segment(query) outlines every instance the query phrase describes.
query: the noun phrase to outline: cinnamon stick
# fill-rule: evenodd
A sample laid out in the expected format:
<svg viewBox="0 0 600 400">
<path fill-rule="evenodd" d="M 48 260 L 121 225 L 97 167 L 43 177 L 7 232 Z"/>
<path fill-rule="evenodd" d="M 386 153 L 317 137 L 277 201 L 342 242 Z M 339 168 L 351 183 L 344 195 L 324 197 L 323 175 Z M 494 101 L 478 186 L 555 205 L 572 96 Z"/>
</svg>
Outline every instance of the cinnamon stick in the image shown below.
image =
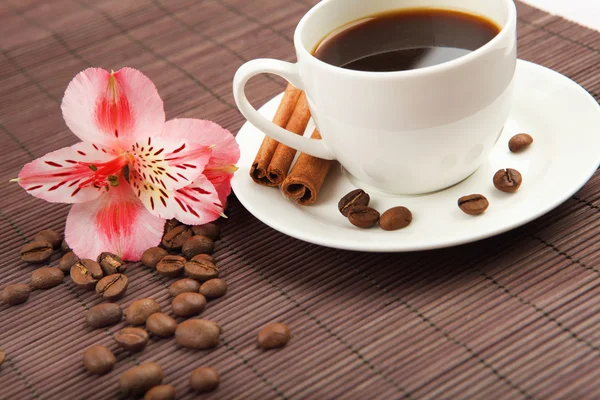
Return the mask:
<svg viewBox="0 0 600 400">
<path fill-rule="evenodd" d="M 250 176 L 256 183 L 267 186 L 277 186 L 277 184 L 268 179 L 267 172 L 269 166 L 279 144 L 280 143 L 268 136 L 265 136 L 250 170 Z M 272 121 L 277 125 L 281 127 L 286 127 L 293 113 L 302 91 L 289 84 L 288 84 L 282 100 Z"/>
<path fill-rule="evenodd" d="M 281 186 L 282 193 L 289 199 L 301 205 L 309 205 L 315 202 L 332 164 L 332 160 L 325 160 L 301 153 L 291 171 Z M 319 132 L 316 128 L 311 136 L 314 139 L 322 139 Z"/>
<path fill-rule="evenodd" d="M 281 143 L 279 143 L 272 158 L 267 170 L 267 179 L 275 186 L 281 185 L 287 175 L 296 154 L 296 150 Z M 305 93 L 302 92 L 299 98 L 293 113 L 288 122 L 285 129 L 298 135 L 303 135 L 311 116 Z"/>
</svg>

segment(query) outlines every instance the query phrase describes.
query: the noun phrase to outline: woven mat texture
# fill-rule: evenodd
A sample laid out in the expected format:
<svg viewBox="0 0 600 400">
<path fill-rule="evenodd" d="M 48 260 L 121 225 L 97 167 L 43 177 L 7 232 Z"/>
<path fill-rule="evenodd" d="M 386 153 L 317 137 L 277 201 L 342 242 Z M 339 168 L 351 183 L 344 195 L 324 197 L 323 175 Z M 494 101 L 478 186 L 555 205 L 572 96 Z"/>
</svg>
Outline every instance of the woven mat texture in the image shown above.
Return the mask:
<svg viewBox="0 0 600 400">
<path fill-rule="evenodd" d="M 131 355 L 116 346 L 113 336 L 125 323 L 103 330 L 90 330 L 84 323 L 84 310 L 100 302 L 96 295 L 75 286 L 69 278 L 51 290 L 34 292 L 26 304 L 10 307 L 0 304 L 0 346 L 8 355 L 0 370 L 0 399 L 117 399 L 119 374 L 137 363 L 150 360 L 160 363 L 166 374 L 165 382 L 177 385 L 179 399 L 196 398 L 188 388 L 189 372 L 201 365 L 213 366 L 222 373 L 221 387 L 205 399 L 396 399 L 400 398 L 557 399 L 600 398 L 600 205 L 600 174 L 596 174 L 581 191 L 555 210 L 528 225 L 491 239 L 451 249 L 403 254 L 374 254 L 340 251 L 312 245 L 284 236 L 256 220 L 231 196 L 228 221 L 221 221 L 223 232 L 215 257 L 231 289 L 225 298 L 211 302 L 202 316 L 219 322 L 225 330 L 217 350 L 195 351 L 179 348 L 172 339 L 153 339 L 144 352 Z M 43 227 L 62 231 L 69 207 L 29 197 L 18 185 L 7 183 L 27 161 L 76 142 L 62 120 L 59 104 L 69 79 L 90 65 L 116 70 L 123 66 L 136 67 L 152 78 L 164 100 L 167 118 L 188 117 L 211 119 L 236 133 L 245 121 L 234 105 L 231 87 L 233 73 L 244 61 L 262 56 L 294 61 L 292 37 L 297 21 L 317 0 L 163 0 L 141 1 L 97 0 L 0 0 L 0 188 L 0 288 L 10 283 L 27 282 L 33 267 L 18 260 L 19 248 Z M 519 57 L 553 68 L 575 80 L 600 100 L 600 33 L 519 3 Z M 141 267 L 129 269 L 130 287 L 121 302 L 125 307 L 136 298 L 153 297 L 170 313 L 170 299 L 166 289 L 171 281 Z M 293 329 L 293 341 L 282 351 L 262 352 L 255 347 L 256 332 L 265 322 L 283 320 Z M 114 350 L 119 362 L 111 373 L 96 378 L 85 371 L 80 360 L 83 350 L 93 344 L 103 344 Z M 262 77 L 252 80 L 248 91 L 255 104 L 261 104 L 283 90 L 285 82 Z"/>
</svg>

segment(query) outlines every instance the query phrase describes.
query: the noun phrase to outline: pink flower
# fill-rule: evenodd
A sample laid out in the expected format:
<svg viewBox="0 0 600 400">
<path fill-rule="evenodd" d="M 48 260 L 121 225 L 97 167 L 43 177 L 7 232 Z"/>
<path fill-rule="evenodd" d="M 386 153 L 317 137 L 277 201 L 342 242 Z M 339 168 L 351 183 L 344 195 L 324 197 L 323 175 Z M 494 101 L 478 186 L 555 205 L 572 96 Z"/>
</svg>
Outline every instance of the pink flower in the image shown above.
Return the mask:
<svg viewBox="0 0 600 400">
<path fill-rule="evenodd" d="M 239 155 L 239 148 L 230 132 L 210 121 L 191 119 L 177 119 L 166 122 L 162 100 L 150 79 L 135 69 L 126 68 L 110 73 L 100 68 L 90 68 L 78 74 L 67 87 L 61 106 L 66 124 L 83 142 L 50 153 L 24 166 L 19 175 L 18 182 L 31 195 L 53 202 L 74 203 L 67 218 L 65 231 L 66 241 L 79 257 L 95 259 L 102 251 L 112 252 L 127 260 L 138 261 L 145 249 L 160 244 L 165 219 L 175 218 L 186 224 L 195 225 L 210 222 L 222 215 L 224 201 L 231 191 L 230 183 Z"/>
</svg>

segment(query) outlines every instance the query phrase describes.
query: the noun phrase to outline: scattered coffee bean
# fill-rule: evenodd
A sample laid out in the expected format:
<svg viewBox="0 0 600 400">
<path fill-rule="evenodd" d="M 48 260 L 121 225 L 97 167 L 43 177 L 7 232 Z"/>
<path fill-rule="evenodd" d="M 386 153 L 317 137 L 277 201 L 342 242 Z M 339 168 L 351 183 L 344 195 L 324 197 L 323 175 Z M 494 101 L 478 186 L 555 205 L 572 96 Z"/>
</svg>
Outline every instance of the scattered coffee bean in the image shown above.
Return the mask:
<svg viewBox="0 0 600 400">
<path fill-rule="evenodd" d="M 200 293 L 185 292 L 176 296 L 173 300 L 171 305 L 171 309 L 174 315 L 181 317 L 188 317 L 199 314 L 206 306 L 206 298 Z"/>
<path fill-rule="evenodd" d="M 366 206 L 354 206 L 349 210 L 348 215 L 348 220 L 355 226 L 363 229 L 367 229 L 372 227 L 376 225 L 379 220 L 380 215 L 378 211 L 370 207 Z"/>
<path fill-rule="evenodd" d="M 146 250 L 142 255 L 141 261 L 144 266 L 151 268 L 155 268 L 159 261 L 169 253 L 165 249 L 158 247 L 153 247 Z"/>
<path fill-rule="evenodd" d="M 63 239 L 61 235 L 54 231 L 49 229 L 47 230 L 43 230 L 39 232 L 34 236 L 33 241 L 37 241 L 46 242 L 50 243 L 54 249 L 58 249 L 61 245 Z"/>
<path fill-rule="evenodd" d="M 214 250 L 214 244 L 213 240 L 206 236 L 197 235 L 192 237 L 185 241 L 183 245 L 181 250 L 183 255 L 186 259 L 190 259 L 199 254 L 212 253 Z"/>
<path fill-rule="evenodd" d="M 79 261 L 79 257 L 78 257 L 72 252 L 68 252 L 62 256 L 59 262 L 58 266 L 65 274 L 70 273 L 70 269 L 75 263 Z"/>
<path fill-rule="evenodd" d="M 154 300 L 149 298 L 145 298 L 143 299 L 136 300 L 130 304 L 130 305 L 125 311 L 125 317 L 128 323 L 132 325 L 140 325 L 144 324 L 150 315 L 161 311 L 160 304 Z"/>
<path fill-rule="evenodd" d="M 265 349 L 269 349 L 282 347 L 286 345 L 289 341 L 291 337 L 291 333 L 289 329 L 286 324 L 280 323 L 270 323 L 261 328 L 258 334 L 258 346 Z"/>
<path fill-rule="evenodd" d="M 213 223 L 206 223 L 208 224 L 192 226 L 192 230 L 194 235 L 202 235 L 208 237 L 214 241 L 219 239 L 221 231 L 219 226 Z"/>
<path fill-rule="evenodd" d="M 175 319 L 166 314 L 162 313 L 154 313 L 147 318 L 146 324 L 146 328 L 153 334 L 162 337 L 169 337 L 173 336 L 177 327 L 177 323 Z"/>
<path fill-rule="evenodd" d="M 167 220 L 165 224 L 164 229 L 163 236 L 168 232 L 178 226 L 182 225 L 182 223 L 177 220 L 173 218 L 174 219 Z"/>
<path fill-rule="evenodd" d="M 87 348 L 83 355 L 83 365 L 89 372 L 100 375 L 107 373 L 113 368 L 116 363 L 116 359 L 113 353 L 107 348 L 101 345 L 98 345 Z"/>
<path fill-rule="evenodd" d="M 114 303 L 101 303 L 90 308 L 86 313 L 85 319 L 88 325 L 93 328 L 100 328 L 116 324 L 122 320 L 123 313 L 119 305 Z"/>
<path fill-rule="evenodd" d="M 384 212 L 380 217 L 379 224 L 381 228 L 387 231 L 391 231 L 401 229 L 407 227 L 412 221 L 412 215 L 411 211 L 407 208 L 402 206 L 397 206 L 399 207 L 394 207 Z"/>
<path fill-rule="evenodd" d="M 0 367 L 3 364 L 6 359 L 6 354 L 1 348 L 0 350 Z"/>
<path fill-rule="evenodd" d="M 223 279 L 217 278 L 215 279 L 211 279 L 203 283 L 200 287 L 200 293 L 206 297 L 213 298 L 217 298 L 222 296 L 226 294 L 228 287 L 227 283 Z"/>
<path fill-rule="evenodd" d="M 198 292 L 200 287 L 200 283 L 194 279 L 186 278 L 178 280 L 171 284 L 169 288 L 169 292 L 172 297 L 175 297 L 180 294 L 186 292 Z"/>
<path fill-rule="evenodd" d="M 99 295 L 105 299 L 110 300 L 114 300 L 122 297 L 126 290 L 128 286 L 128 278 L 123 274 L 115 274 L 109 275 L 99 280 L 96 286 L 96 291 Z"/>
<path fill-rule="evenodd" d="M 156 266 L 156 271 L 160 274 L 169 277 L 175 277 L 179 276 L 183 273 L 186 260 L 185 258 L 180 256 L 174 255 L 166 255 L 160 260 Z"/>
<path fill-rule="evenodd" d="M 20 255 L 21 260 L 25 262 L 32 263 L 42 263 L 50 259 L 53 251 L 52 245 L 48 242 L 44 241 L 34 241 L 24 245 L 21 250 Z"/>
<path fill-rule="evenodd" d="M 516 170 L 511 168 L 503 169 L 496 172 L 493 178 L 493 182 L 495 187 L 499 190 L 506 193 L 513 193 L 517 191 L 520 187 L 522 183 L 522 177 L 520 173 Z"/>
<path fill-rule="evenodd" d="M 24 303 L 28 300 L 30 293 L 30 287 L 26 284 L 12 284 L 5 287 L 0 294 L 0 300 L 5 303 L 12 306 Z"/>
<path fill-rule="evenodd" d="M 155 386 L 145 393 L 144 400 L 175 400 L 176 396 L 176 387 L 172 385 L 163 385 Z"/>
<path fill-rule="evenodd" d="M 32 272 L 29 286 L 33 290 L 39 290 L 48 289 L 58 285 L 63 282 L 64 278 L 64 273 L 57 267 L 41 267 Z"/>
<path fill-rule="evenodd" d="M 201 281 L 205 281 L 211 279 L 219 277 L 219 269 L 212 263 L 206 260 L 199 258 L 191 258 L 193 259 L 185 263 L 185 271 L 186 275 L 194 279 L 197 279 Z"/>
<path fill-rule="evenodd" d="M 343 197 L 338 203 L 338 208 L 341 213 L 346 217 L 348 217 L 348 214 L 351 208 L 355 206 L 368 206 L 370 201 L 370 197 L 363 189 L 357 189 L 350 192 Z"/>
<path fill-rule="evenodd" d="M 214 256 L 213 256 L 209 254 L 198 254 L 193 257 L 192 257 L 190 261 L 201 260 L 205 260 L 211 262 L 212 264 L 216 264 L 216 260 L 215 260 Z"/>
<path fill-rule="evenodd" d="M 97 261 L 100 265 L 103 271 L 103 275 L 110 275 L 120 273 L 125 273 L 127 268 L 127 264 L 118 256 L 108 252 L 103 252 L 98 256 Z"/>
<path fill-rule="evenodd" d="M 525 133 L 521 133 L 514 136 L 509 140 L 509 150 L 512 152 L 520 152 L 524 150 L 528 147 L 533 143 L 533 139 L 530 135 Z"/>
<path fill-rule="evenodd" d="M 141 396 L 153 387 L 161 384 L 163 379 L 163 372 L 161 367 L 157 363 L 151 362 L 147 362 L 126 371 L 120 376 L 119 383 L 120 389 L 123 395 L 128 396 Z"/>
<path fill-rule="evenodd" d="M 90 259 L 81 259 L 73 265 L 70 270 L 70 275 L 73 282 L 78 285 L 90 289 L 94 289 L 98 281 L 103 277 L 103 273 L 102 269 L 99 264 L 95 261 Z"/>
<path fill-rule="evenodd" d="M 162 241 L 162 245 L 168 249 L 180 249 L 183 245 L 186 240 L 192 237 L 192 230 L 188 226 L 184 225 L 180 225 L 167 232 L 164 236 Z"/>
<path fill-rule="evenodd" d="M 69 246 L 65 240 L 62 240 L 61 245 L 61 250 L 63 253 L 67 253 L 71 251 L 72 251 Z"/>
<path fill-rule="evenodd" d="M 178 325 L 175 334 L 177 343 L 182 346 L 191 348 L 202 349 L 215 347 L 219 344 L 219 340 L 222 330 L 220 326 L 215 322 L 203 319 L 190 319 L 183 322 Z"/>
<path fill-rule="evenodd" d="M 201 393 L 214 391 L 219 386 L 220 380 L 220 375 L 215 369 L 207 367 L 200 367 L 193 370 L 191 374 L 190 381 L 190 387 L 197 392 Z"/>
<path fill-rule="evenodd" d="M 126 327 L 117 332 L 114 336 L 114 340 L 116 341 L 118 345 L 127 350 L 131 352 L 138 352 L 144 349 L 149 339 L 149 335 L 145 330 L 141 328 L 131 327 Z"/>
<path fill-rule="evenodd" d="M 461 210 L 467 214 L 472 215 L 479 215 L 483 213 L 488 207 L 489 203 L 486 197 L 480 194 L 471 194 L 473 195 L 464 196 L 458 199 L 458 205 Z"/>
</svg>

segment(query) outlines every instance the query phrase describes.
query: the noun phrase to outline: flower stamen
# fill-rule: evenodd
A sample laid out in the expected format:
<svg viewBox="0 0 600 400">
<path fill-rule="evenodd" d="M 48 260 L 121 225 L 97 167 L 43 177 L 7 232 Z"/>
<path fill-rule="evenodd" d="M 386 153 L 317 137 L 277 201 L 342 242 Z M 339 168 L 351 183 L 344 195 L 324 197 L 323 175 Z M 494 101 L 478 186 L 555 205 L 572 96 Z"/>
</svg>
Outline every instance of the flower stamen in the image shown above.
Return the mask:
<svg viewBox="0 0 600 400">
<path fill-rule="evenodd" d="M 111 186 L 115 187 L 119 185 L 118 178 L 118 176 L 114 175 L 109 175 L 108 177 L 108 181 L 110 185 Z"/>
</svg>

